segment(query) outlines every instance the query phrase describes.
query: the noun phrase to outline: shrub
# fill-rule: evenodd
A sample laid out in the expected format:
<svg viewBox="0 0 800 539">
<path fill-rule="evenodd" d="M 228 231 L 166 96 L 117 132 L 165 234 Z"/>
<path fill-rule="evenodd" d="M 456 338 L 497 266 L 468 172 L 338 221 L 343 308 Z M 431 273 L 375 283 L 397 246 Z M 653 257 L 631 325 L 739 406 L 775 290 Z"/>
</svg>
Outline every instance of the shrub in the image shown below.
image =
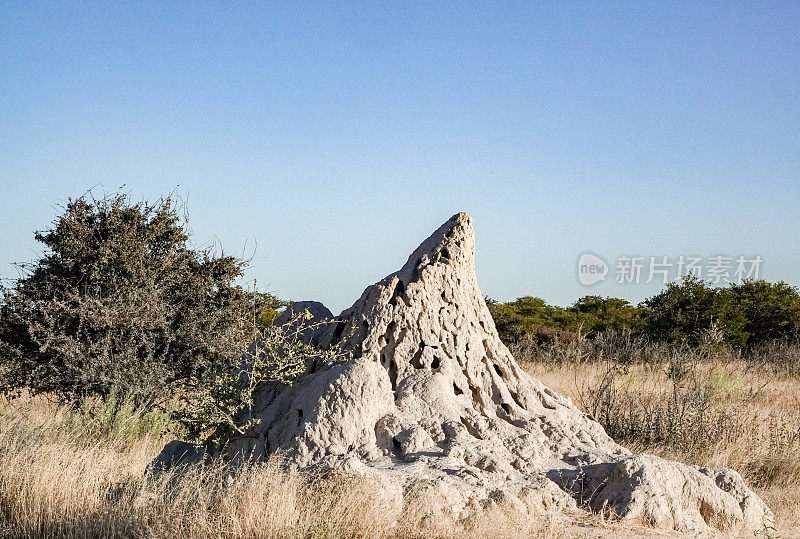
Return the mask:
<svg viewBox="0 0 800 539">
<path fill-rule="evenodd" d="M 800 295 L 796 289 L 783 282 L 771 283 L 761 280 L 751 280 L 738 284 L 733 284 L 722 293 L 730 296 L 732 302 L 743 315 L 745 320 L 743 330 L 747 335 L 747 346 L 751 347 L 771 339 L 791 337 L 800 329 Z"/>
<path fill-rule="evenodd" d="M 687 342 L 693 345 L 699 344 L 699 337 L 716 325 L 726 343 L 734 346 L 749 348 L 771 339 L 789 337 L 800 329 L 800 295 L 796 289 L 782 282 L 770 283 L 763 280 L 748 281 L 725 288 L 714 288 L 692 276 L 688 276 L 682 283 L 672 283 L 662 292 L 646 300 L 640 308 L 643 330 L 652 337 L 671 342 Z"/>
<path fill-rule="evenodd" d="M 192 250 L 186 225 L 173 198 L 160 199 L 157 203 L 133 202 L 123 193 L 96 199 L 90 194 L 74 200 L 70 199 L 50 230 L 34 234 L 47 250 L 36 263 L 22 266 L 26 274 L 3 294 L 0 310 L 0 376 L 5 394 L 14 394 L 27 387 L 33 393 L 49 392 L 71 403 L 92 396 L 106 397 L 114 393 L 121 401 L 133 401 L 137 406 L 148 405 L 163 395 L 166 388 L 176 383 L 201 382 L 217 367 L 234 364 L 252 336 L 251 310 L 277 306 L 278 302 L 272 296 L 248 292 L 234 282 L 241 276 L 246 263 L 234 257 L 214 254 L 208 249 Z"/>
<path fill-rule="evenodd" d="M 516 344 L 526 339 L 534 338 L 538 341 L 549 341 L 556 337 L 567 338 L 567 333 L 571 333 L 576 324 L 572 323 L 573 314 L 560 307 L 550 306 L 540 298 L 529 296 L 519 297 L 514 302 L 501 303 L 486 297 L 487 304 L 501 339 L 507 344 Z"/>
<path fill-rule="evenodd" d="M 622 330 L 635 327 L 637 320 L 637 308 L 625 300 L 620 298 L 593 296 L 584 296 L 576 301 L 568 310 L 576 314 L 584 331 L 592 335 L 609 330 Z"/>
<path fill-rule="evenodd" d="M 556 341 L 573 341 L 583 334 L 592 338 L 604 331 L 629 329 L 635 326 L 637 319 L 637 309 L 624 299 L 595 296 L 585 296 L 567 308 L 550 305 L 540 298 L 529 296 L 525 296 L 508 303 L 500 303 L 490 298 L 485 298 L 501 339 L 508 345 L 519 345 L 526 342 L 544 344 Z"/>
<path fill-rule="evenodd" d="M 651 445 L 662 444 L 690 453 L 701 453 L 711 448 L 724 434 L 734 429 L 736 423 L 728 410 L 713 406 L 714 402 L 726 382 L 715 372 L 705 372 L 700 366 L 707 356 L 685 344 L 658 348 L 664 354 L 648 365 L 651 371 L 650 376 L 659 380 L 660 386 L 647 392 L 630 378 L 635 376 L 632 364 L 612 360 L 604 363 L 604 373 L 597 383 L 583 388 L 580 397 L 581 406 L 598 420 L 614 439 Z"/>
<path fill-rule="evenodd" d="M 644 301 L 640 306 L 640 313 L 643 331 L 648 335 L 657 339 L 675 343 L 685 342 L 696 346 L 701 335 L 716 324 L 726 342 L 735 345 L 744 345 L 747 339 L 747 334 L 744 330 L 746 322 L 744 315 L 737 307 L 730 296 L 721 292 L 689 273 L 681 283 L 671 283 L 660 293 Z"/>
<path fill-rule="evenodd" d="M 220 449 L 232 439 L 245 434 L 261 421 L 252 413 L 257 397 L 264 385 L 270 383 L 290 385 L 302 375 L 313 362 L 330 363 L 338 357 L 334 350 L 321 350 L 301 341 L 300 337 L 302 330 L 310 326 L 301 322 L 311 317 L 306 310 L 299 315 L 301 323 L 289 324 L 278 327 L 270 325 L 259 328 L 257 337 L 243 357 L 240 367 L 233 370 L 218 370 L 204 389 L 191 395 L 173 416 L 184 428 L 189 441 L 214 449 Z"/>
</svg>

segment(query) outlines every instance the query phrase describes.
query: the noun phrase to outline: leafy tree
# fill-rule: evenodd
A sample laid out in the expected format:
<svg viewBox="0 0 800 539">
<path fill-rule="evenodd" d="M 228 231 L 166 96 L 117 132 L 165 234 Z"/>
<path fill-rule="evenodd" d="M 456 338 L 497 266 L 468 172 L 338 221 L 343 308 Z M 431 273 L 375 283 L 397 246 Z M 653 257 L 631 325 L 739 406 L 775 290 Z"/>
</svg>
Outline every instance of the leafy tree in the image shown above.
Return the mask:
<svg viewBox="0 0 800 539">
<path fill-rule="evenodd" d="M 783 282 L 772 283 L 762 280 L 749 280 L 739 284 L 732 284 L 724 293 L 730 297 L 732 302 L 743 315 L 746 321 L 743 330 L 748 335 L 747 346 L 753 346 L 770 339 L 795 335 L 800 329 L 800 296 L 797 289 Z"/>
<path fill-rule="evenodd" d="M 501 338 L 508 344 L 518 343 L 524 339 L 533 339 L 540 342 L 556 339 L 567 340 L 576 338 L 578 332 L 592 337 L 603 331 L 635 327 L 637 320 L 637 309 L 624 299 L 595 296 L 585 296 L 567 308 L 550 305 L 539 297 L 525 296 L 504 304 L 488 298 L 487 303 Z"/>
<path fill-rule="evenodd" d="M 600 296 L 592 295 L 580 298 L 568 309 L 576 313 L 584 331 L 591 334 L 595 334 L 612 329 L 624 329 L 634 327 L 637 322 L 637 308 L 624 299 L 609 297 L 604 298 Z"/>
<path fill-rule="evenodd" d="M 69 201 L 50 229 L 34 235 L 46 248 L 45 254 L 35 263 L 23 266 L 26 275 L 4 292 L 0 307 L 0 380 L 5 394 L 14 394 L 24 387 L 35 393 L 47 392 L 72 403 L 94 394 L 105 397 L 113 393 L 143 406 L 161 397 L 168 386 L 202 382 L 210 373 L 234 364 L 253 335 L 252 312 L 281 304 L 272 296 L 247 291 L 234 282 L 241 276 L 246 263 L 231 256 L 213 254 L 209 249 L 191 249 L 185 222 L 172 198 L 161 199 L 157 203 L 133 202 L 123 193 L 96 199 L 91 194 Z"/>
<path fill-rule="evenodd" d="M 712 287 L 690 273 L 679 283 L 670 283 L 665 290 L 643 302 L 640 306 L 640 312 L 643 331 L 654 338 L 671 342 L 687 342 L 695 346 L 702 333 L 714 327 L 720 330 L 726 342 L 735 345 L 744 345 L 748 336 L 744 329 L 746 324 L 745 316 L 733 301 L 730 295 Z"/>
<path fill-rule="evenodd" d="M 800 292 L 784 282 L 770 283 L 762 280 L 748 281 L 725 288 L 716 288 L 690 274 L 682 282 L 668 284 L 664 290 L 634 307 L 624 299 L 591 295 L 580 298 L 572 306 L 565 308 L 549 305 L 540 298 L 529 296 L 521 297 L 512 302 L 500 303 L 487 297 L 487 303 L 501 338 L 508 344 L 518 344 L 525 339 L 533 339 L 538 342 L 574 338 L 578 332 L 592 338 L 605 331 L 627 329 L 659 340 L 696 346 L 710 334 L 719 335 L 723 343 L 737 347 L 752 347 L 772 338 L 795 337 L 800 334 Z"/>
<path fill-rule="evenodd" d="M 525 296 L 518 298 L 513 302 L 501 303 L 486 297 L 487 304 L 494 320 L 498 332 L 503 341 L 509 344 L 518 343 L 523 339 L 530 338 L 540 341 L 545 340 L 549 341 L 554 338 L 569 339 L 575 336 L 573 332 L 579 329 L 579 323 L 575 314 L 561 307 L 549 305 L 539 297 Z"/>
<path fill-rule="evenodd" d="M 500 303 L 490 298 L 485 298 L 497 330 L 502 339 L 507 343 L 516 343 L 528 335 L 538 326 L 543 325 L 544 321 L 549 319 L 545 311 L 545 302 L 539 298 L 527 296 L 518 299 L 514 302 Z"/>
</svg>

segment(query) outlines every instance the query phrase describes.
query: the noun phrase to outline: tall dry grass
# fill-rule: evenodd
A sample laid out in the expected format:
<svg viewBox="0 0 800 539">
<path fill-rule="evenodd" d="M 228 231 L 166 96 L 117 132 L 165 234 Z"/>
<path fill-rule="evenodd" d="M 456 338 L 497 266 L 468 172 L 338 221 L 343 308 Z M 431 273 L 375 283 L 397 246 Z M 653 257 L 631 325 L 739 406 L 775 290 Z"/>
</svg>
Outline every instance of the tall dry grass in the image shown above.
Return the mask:
<svg viewBox="0 0 800 539">
<path fill-rule="evenodd" d="M 429 522 L 415 518 L 413 511 L 397 514 L 376 502 L 378 485 L 363 479 L 345 476 L 316 478 L 287 470 L 275 461 L 232 470 L 221 464 L 188 468 L 178 473 L 165 473 L 156 478 L 146 478 L 145 467 L 168 439 L 159 434 L 159 418 L 120 414 L 111 422 L 101 409 L 73 412 L 40 398 L 24 398 L 0 404 L 0 537 L 304 537 L 555 537 L 576 536 L 574 525 L 554 514 L 536 519 L 505 507 L 495 507 L 479 518 L 455 524 Z"/>
<path fill-rule="evenodd" d="M 41 397 L 0 402 L 0 537 L 16 537 L 579 537 L 600 532 L 612 536 L 630 533 L 630 528 L 595 517 L 544 515 L 534 518 L 505 507 L 494 507 L 475 520 L 444 524 L 421 520 L 413 510 L 397 514 L 376 503 L 378 486 L 365 480 L 346 476 L 316 478 L 287 470 L 274 461 L 233 471 L 219 465 L 192 468 L 147 479 L 144 469 L 168 439 L 169 420 L 158 414 L 138 414 L 123 403 L 94 404 L 75 411 L 51 403 Z M 515 350 L 529 372 L 597 417 L 614 437 L 632 449 L 699 465 L 735 468 L 775 511 L 778 535 L 800 536 L 800 383 L 792 362 L 798 350 L 790 343 L 776 343 L 765 349 L 762 357 L 741 357 L 710 341 L 706 349 L 692 350 L 640 342 L 626 335 L 606 336 L 603 341 L 552 343 L 534 353 Z"/>
<path fill-rule="evenodd" d="M 544 357 L 520 354 L 528 372 L 549 387 L 570 398 L 580 407 L 593 415 L 617 441 L 635 451 L 645 452 L 697 465 L 734 468 L 766 502 L 775 513 L 777 535 L 800 538 L 800 380 L 797 376 L 800 346 L 779 341 L 765 346 L 762 355 L 741 356 L 711 341 L 706 348 L 693 349 L 641 342 L 634 348 L 623 340 L 620 356 L 615 356 L 613 347 L 602 343 L 549 343 L 544 350 Z"/>
</svg>

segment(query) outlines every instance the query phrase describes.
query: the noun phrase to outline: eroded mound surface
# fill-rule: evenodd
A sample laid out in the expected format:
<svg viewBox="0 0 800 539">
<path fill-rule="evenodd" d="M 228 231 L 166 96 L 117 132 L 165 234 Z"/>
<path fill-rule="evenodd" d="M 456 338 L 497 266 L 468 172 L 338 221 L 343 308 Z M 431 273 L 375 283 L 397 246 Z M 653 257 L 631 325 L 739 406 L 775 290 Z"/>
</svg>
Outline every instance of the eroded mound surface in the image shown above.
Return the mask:
<svg viewBox="0 0 800 539">
<path fill-rule="evenodd" d="M 293 386 L 265 387 L 255 410 L 262 422 L 250 436 L 228 447 L 228 458 L 263 457 L 279 451 L 297 468 L 318 467 L 374 476 L 383 484 L 387 503 L 401 511 L 404 498 L 424 494 L 430 513 L 461 517 L 490 504 L 504 502 L 533 511 L 576 508 L 576 504 L 598 510 L 611 509 L 620 517 L 636 519 L 650 525 L 690 533 L 758 531 L 771 516 L 764 503 L 732 471 L 700 469 L 646 455 L 634 455 L 607 436 L 602 427 L 572 404 L 523 371 L 501 341 L 476 282 L 474 267 L 474 237 L 470 217 L 463 212 L 449 219 L 414 251 L 402 269 L 366 289 L 359 300 L 330 323 L 306 331 L 303 338 L 319 347 L 338 347 L 346 358 L 333 365 L 310 365 L 307 374 Z M 319 304 L 303 303 L 289 308 L 295 312 L 311 306 L 316 321 L 329 311 Z"/>
</svg>

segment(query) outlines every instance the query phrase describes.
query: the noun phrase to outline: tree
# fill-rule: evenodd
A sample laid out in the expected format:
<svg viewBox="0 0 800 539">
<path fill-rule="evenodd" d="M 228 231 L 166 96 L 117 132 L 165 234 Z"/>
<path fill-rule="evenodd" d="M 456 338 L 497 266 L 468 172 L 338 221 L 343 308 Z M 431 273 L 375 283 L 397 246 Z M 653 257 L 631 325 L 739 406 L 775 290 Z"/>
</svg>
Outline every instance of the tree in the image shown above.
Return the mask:
<svg viewBox="0 0 800 539">
<path fill-rule="evenodd" d="M 4 293 L 0 305 L 0 372 L 4 394 L 13 394 L 26 387 L 33 393 L 51 393 L 66 401 L 75 402 L 93 394 L 105 397 L 115 392 L 143 406 L 161 397 L 168 386 L 202 382 L 209 374 L 234 365 L 252 336 L 253 309 L 273 308 L 280 303 L 272 296 L 248 292 L 234 282 L 241 276 L 246 263 L 234 257 L 214 254 L 210 249 L 191 249 L 186 225 L 173 198 L 164 198 L 153 204 L 145 202 L 132 203 L 127 195 L 119 194 L 96 199 L 91 194 L 69 201 L 50 229 L 34 235 L 47 248 L 44 256 L 33 264 L 22 266 L 26 274 Z"/>
<path fill-rule="evenodd" d="M 582 330 L 593 335 L 611 329 L 620 330 L 634 327 L 637 321 L 637 309 L 626 300 L 619 298 L 608 297 L 604 298 L 600 296 L 590 295 L 578 299 L 568 310 L 578 314 L 578 318 L 582 326 Z"/>
<path fill-rule="evenodd" d="M 794 335 L 800 328 L 800 296 L 796 288 L 790 286 L 784 282 L 772 283 L 762 280 L 749 280 L 739 284 L 733 283 L 725 293 L 730 296 L 732 302 L 743 314 L 746 321 L 743 330 L 748 336 L 747 343 L 748 347 L 770 339 Z"/>
<path fill-rule="evenodd" d="M 541 298 L 529 296 L 523 296 L 512 302 L 500 303 L 489 298 L 485 298 L 501 339 L 508 344 L 520 343 L 523 339 L 533 339 L 537 341 L 548 341 L 555 338 L 564 339 L 571 339 L 575 337 L 575 331 L 581 329 L 579 317 L 573 312 L 562 307 L 549 305 Z"/>
<path fill-rule="evenodd" d="M 748 336 L 744 329 L 746 322 L 745 316 L 732 300 L 730 295 L 711 287 L 706 283 L 690 273 L 679 283 L 670 283 L 665 290 L 643 302 L 639 308 L 643 331 L 654 338 L 671 342 L 687 342 L 695 346 L 703 332 L 715 327 L 721 331 L 726 342 L 733 345 L 744 345 Z"/>
</svg>

